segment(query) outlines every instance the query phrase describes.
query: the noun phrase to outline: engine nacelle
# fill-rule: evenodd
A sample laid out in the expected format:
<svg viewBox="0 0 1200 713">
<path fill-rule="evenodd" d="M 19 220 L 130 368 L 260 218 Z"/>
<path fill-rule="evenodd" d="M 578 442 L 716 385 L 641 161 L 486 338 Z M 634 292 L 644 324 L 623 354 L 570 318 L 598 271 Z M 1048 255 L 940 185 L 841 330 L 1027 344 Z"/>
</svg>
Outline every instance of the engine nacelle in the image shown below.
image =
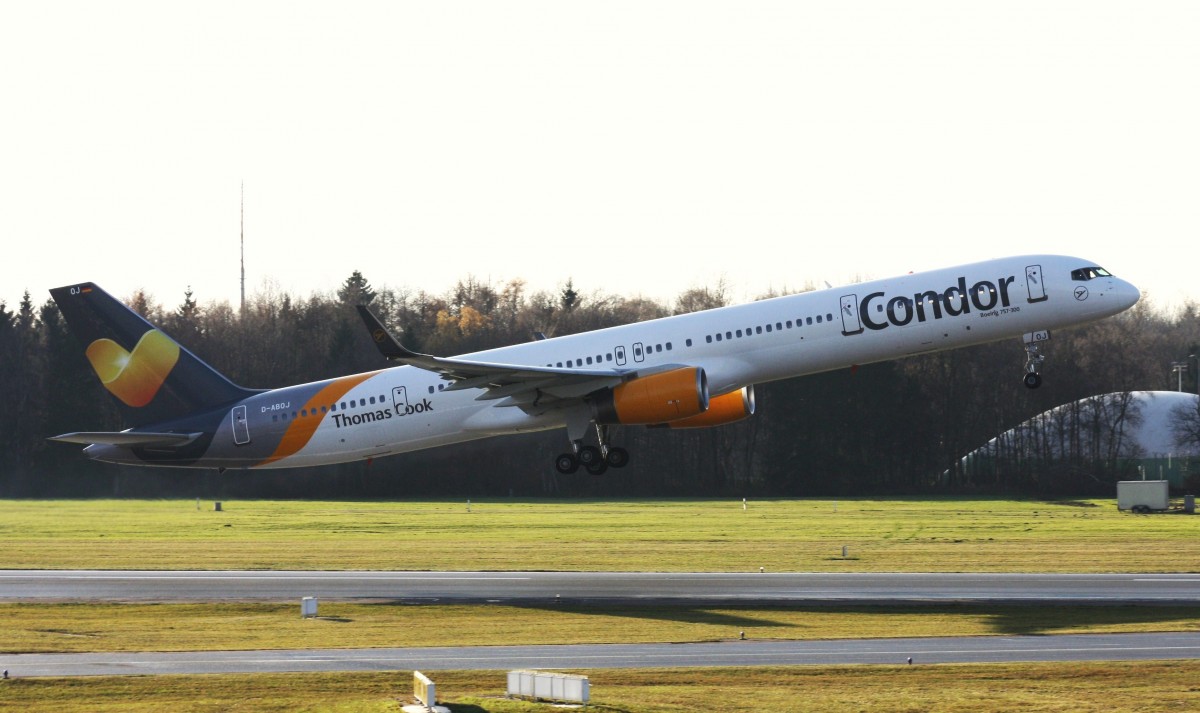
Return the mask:
<svg viewBox="0 0 1200 713">
<path fill-rule="evenodd" d="M 685 428 L 703 428 L 722 425 L 739 421 L 752 415 L 755 411 L 755 401 L 754 386 L 750 385 L 741 389 L 711 398 L 708 410 L 703 413 L 691 417 L 663 423 L 657 425 L 674 429 Z"/>
<path fill-rule="evenodd" d="M 599 424 L 618 424 L 647 425 L 689 418 L 705 412 L 709 406 L 707 380 L 704 370 L 698 367 L 687 367 L 638 377 L 603 392 L 592 399 L 593 416 Z"/>
</svg>

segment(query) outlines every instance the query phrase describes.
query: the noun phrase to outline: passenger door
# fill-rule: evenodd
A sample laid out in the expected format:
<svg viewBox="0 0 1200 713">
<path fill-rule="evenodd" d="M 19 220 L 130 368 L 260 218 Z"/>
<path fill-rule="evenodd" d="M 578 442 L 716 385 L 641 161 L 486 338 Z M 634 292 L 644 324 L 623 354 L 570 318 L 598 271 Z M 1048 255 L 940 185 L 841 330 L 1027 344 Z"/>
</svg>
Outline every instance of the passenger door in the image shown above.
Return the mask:
<svg viewBox="0 0 1200 713">
<path fill-rule="evenodd" d="M 232 408 L 231 417 L 233 436 L 235 445 L 244 445 L 250 442 L 250 437 L 247 416 L 247 408 L 244 404 Z"/>
</svg>

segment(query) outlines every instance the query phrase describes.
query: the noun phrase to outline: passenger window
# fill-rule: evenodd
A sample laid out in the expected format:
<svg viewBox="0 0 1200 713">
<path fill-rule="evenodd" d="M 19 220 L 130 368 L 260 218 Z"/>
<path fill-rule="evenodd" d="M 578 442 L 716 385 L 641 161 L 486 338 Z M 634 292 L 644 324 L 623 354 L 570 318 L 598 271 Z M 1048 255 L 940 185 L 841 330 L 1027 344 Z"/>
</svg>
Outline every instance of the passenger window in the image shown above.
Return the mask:
<svg viewBox="0 0 1200 713">
<path fill-rule="evenodd" d="M 736 335 L 739 339 L 740 338 L 743 336 L 741 328 L 736 331 Z"/>
<path fill-rule="evenodd" d="M 605 355 L 606 361 L 610 362 L 614 359 L 612 353 L 608 353 Z"/>
<path fill-rule="evenodd" d="M 812 325 L 813 321 L 812 317 L 808 317 L 807 319 L 806 317 L 806 324 L 808 325 Z"/>
<path fill-rule="evenodd" d="M 277 422 L 278 420 L 278 416 L 277 414 L 273 414 L 272 417 L 272 422 Z"/>
<path fill-rule="evenodd" d="M 706 343 L 712 343 L 713 339 L 712 335 L 706 335 Z"/>
<path fill-rule="evenodd" d="M 435 393 L 435 387 L 431 384 L 428 388 L 428 393 L 432 394 Z"/>
<path fill-rule="evenodd" d="M 586 360 L 588 365 L 590 365 L 594 362 L 593 361 L 592 357 L 588 356 Z"/>
<path fill-rule="evenodd" d="M 327 412 L 328 410 L 326 406 L 322 406 L 321 409 L 322 414 L 328 413 Z"/>
<path fill-rule="evenodd" d="M 672 349 L 672 343 L 668 342 L 667 344 L 666 342 L 666 347 L 667 351 L 671 351 Z"/>
<path fill-rule="evenodd" d="M 818 315 L 816 319 L 816 320 L 818 324 L 822 323 L 822 316 L 820 315 Z"/>
<path fill-rule="evenodd" d="M 790 330 L 793 326 L 792 320 L 788 320 L 786 323 L 786 328 Z"/>
<path fill-rule="evenodd" d="M 768 324 L 767 326 L 766 324 L 766 331 L 767 333 L 771 333 L 772 331 L 772 325 Z"/>
<path fill-rule="evenodd" d="M 345 409 L 346 411 L 347 407 L 346 402 L 341 402 L 340 405 L 340 409 L 344 411 Z"/>
<path fill-rule="evenodd" d="M 656 346 L 655 344 L 655 350 L 658 354 L 662 352 L 662 346 L 661 344 L 657 344 Z"/>
<path fill-rule="evenodd" d="M 722 342 L 722 336 L 719 332 L 717 335 L 716 333 L 716 341 L 720 342 L 721 340 Z"/>
<path fill-rule="evenodd" d="M 286 412 L 285 412 L 280 415 L 280 416 L 283 421 L 286 421 L 288 418 L 288 416 Z"/>
</svg>

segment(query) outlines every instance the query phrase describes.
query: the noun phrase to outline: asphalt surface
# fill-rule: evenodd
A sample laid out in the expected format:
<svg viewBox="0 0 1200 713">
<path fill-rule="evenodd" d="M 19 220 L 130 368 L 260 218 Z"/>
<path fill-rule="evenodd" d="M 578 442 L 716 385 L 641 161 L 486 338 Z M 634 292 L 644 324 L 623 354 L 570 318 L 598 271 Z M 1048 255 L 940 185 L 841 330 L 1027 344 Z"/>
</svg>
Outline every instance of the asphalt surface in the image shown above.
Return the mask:
<svg viewBox="0 0 1200 713">
<path fill-rule="evenodd" d="M 369 599 L 415 602 L 590 602 L 616 604 L 846 604 L 891 605 L 934 603 L 1025 604 L 1064 605 L 1095 604 L 1200 605 L 1200 574 L 910 574 L 758 573 L 481 572 L 207 571 L 0 570 L 0 601 L 279 601 L 309 596 L 337 600 Z"/>
<path fill-rule="evenodd" d="M 229 652 L 40 654 L 0 655 L 0 666 L 13 677 L 345 671 L 439 670 L 572 669 L 800 665 L 905 664 L 910 656 L 914 664 L 1179 659 L 1200 658 L 1200 632 L 1186 633 L 846 640 L 842 641 L 737 641 L 685 644 L 651 644 L 463 647 L 390 649 L 235 651 Z"/>
</svg>

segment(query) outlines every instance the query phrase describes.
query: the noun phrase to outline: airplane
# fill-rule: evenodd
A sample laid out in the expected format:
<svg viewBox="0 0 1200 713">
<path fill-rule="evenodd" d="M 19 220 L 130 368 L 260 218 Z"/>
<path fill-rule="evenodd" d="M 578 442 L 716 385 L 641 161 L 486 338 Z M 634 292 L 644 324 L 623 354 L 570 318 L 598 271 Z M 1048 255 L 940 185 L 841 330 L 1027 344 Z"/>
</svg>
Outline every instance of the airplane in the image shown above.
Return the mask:
<svg viewBox="0 0 1200 713">
<path fill-rule="evenodd" d="M 258 469 L 312 466 L 362 460 L 507 434 L 565 428 L 570 448 L 554 459 L 559 473 L 575 473 L 581 466 L 596 476 L 629 463 L 629 451 L 609 443 L 609 427 L 631 425 L 700 428 L 732 423 L 755 413 L 755 384 L 1010 338 L 1021 338 L 1025 349 L 1024 386 L 1041 386 L 1042 348 L 1053 330 L 1087 323 L 1125 311 L 1140 299 L 1139 289 L 1089 261 L 1069 256 L 1031 255 L 1008 257 L 551 338 L 453 357 L 439 357 L 408 350 L 366 306 L 357 308 L 382 355 L 399 366 L 277 389 L 257 390 L 239 387 L 95 284 L 83 283 L 52 289 L 51 294 L 101 382 L 117 401 L 129 428 L 118 432 L 73 432 L 49 440 L 86 445 L 82 452 L 92 459 L 121 464 L 226 469 Z"/>
</svg>

